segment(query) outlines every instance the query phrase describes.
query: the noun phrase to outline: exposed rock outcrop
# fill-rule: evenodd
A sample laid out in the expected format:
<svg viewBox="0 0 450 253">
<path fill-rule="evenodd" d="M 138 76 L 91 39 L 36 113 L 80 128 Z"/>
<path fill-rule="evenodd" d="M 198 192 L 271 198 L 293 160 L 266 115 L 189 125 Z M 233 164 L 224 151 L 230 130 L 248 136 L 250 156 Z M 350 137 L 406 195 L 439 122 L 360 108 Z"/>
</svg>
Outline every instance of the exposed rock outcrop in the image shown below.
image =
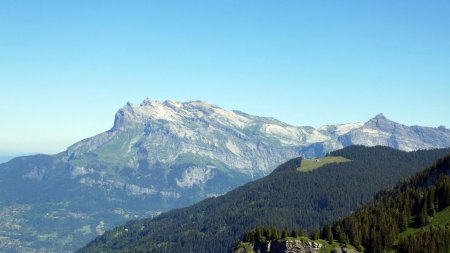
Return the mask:
<svg viewBox="0 0 450 253">
<path fill-rule="evenodd" d="M 250 253 L 254 252 L 259 253 L 313 253 L 326 252 L 325 246 L 323 244 L 313 241 L 309 240 L 291 239 L 286 240 L 276 241 L 269 241 L 263 244 L 259 243 L 252 245 L 249 244 L 245 245 L 241 245 L 232 250 L 233 253 Z M 343 247 L 338 247 L 332 250 L 333 253 L 359 253 L 358 251 L 345 246 L 341 246 Z M 252 248 L 251 250 L 248 248 Z"/>
</svg>

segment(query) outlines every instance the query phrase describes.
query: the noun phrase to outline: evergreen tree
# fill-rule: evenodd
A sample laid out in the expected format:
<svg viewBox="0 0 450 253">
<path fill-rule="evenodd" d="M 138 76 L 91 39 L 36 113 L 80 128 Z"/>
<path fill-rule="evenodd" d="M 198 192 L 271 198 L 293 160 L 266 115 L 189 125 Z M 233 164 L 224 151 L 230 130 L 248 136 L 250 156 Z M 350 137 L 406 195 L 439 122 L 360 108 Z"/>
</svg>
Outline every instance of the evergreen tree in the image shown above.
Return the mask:
<svg viewBox="0 0 450 253">
<path fill-rule="evenodd" d="M 310 237 L 312 240 L 316 240 L 320 239 L 320 230 L 316 228 L 317 229 L 313 229 L 311 233 Z"/>
<path fill-rule="evenodd" d="M 283 232 L 282 230 L 281 238 L 287 238 L 288 236 L 288 231 L 287 227 L 284 227 Z"/>
<path fill-rule="evenodd" d="M 322 238 L 330 242 L 331 243 L 332 243 L 334 239 L 331 227 L 329 224 L 327 224 L 323 227 L 322 234 Z"/>
<path fill-rule="evenodd" d="M 298 231 L 297 229 L 292 229 L 291 233 L 290 234 L 291 237 L 295 238 L 299 236 Z"/>
</svg>

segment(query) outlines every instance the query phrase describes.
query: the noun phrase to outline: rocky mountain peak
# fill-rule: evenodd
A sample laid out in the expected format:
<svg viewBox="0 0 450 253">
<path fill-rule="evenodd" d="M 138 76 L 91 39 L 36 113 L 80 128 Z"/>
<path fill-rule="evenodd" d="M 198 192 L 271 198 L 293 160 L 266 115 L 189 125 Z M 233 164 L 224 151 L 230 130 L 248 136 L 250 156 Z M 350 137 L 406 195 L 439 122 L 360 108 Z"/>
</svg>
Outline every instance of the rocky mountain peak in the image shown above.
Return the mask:
<svg viewBox="0 0 450 253">
<path fill-rule="evenodd" d="M 113 129 L 116 130 L 128 128 L 135 128 L 138 126 L 143 126 L 147 121 L 152 120 L 162 120 L 170 122 L 175 122 L 181 120 L 179 114 L 184 108 L 183 104 L 177 101 L 169 100 L 162 102 L 155 100 L 151 100 L 147 98 L 142 102 L 138 105 L 133 104 L 129 102 L 116 113 L 114 127 Z"/>
<path fill-rule="evenodd" d="M 164 124 L 175 124 L 179 126 L 189 127 L 190 122 L 207 122 L 216 125 L 221 125 L 225 127 L 236 127 L 241 129 L 247 126 L 254 121 L 255 117 L 250 116 L 237 113 L 233 111 L 229 111 L 204 101 L 179 102 L 174 100 L 159 101 L 146 98 L 141 104 L 137 105 L 128 103 L 116 113 L 115 123 L 113 130 L 129 128 L 135 128 L 138 126 L 142 126 L 148 122 L 155 121 L 164 122 Z"/>
<path fill-rule="evenodd" d="M 384 115 L 383 113 L 381 113 L 377 114 L 374 118 L 374 119 L 379 120 L 386 120 L 387 119 Z"/>
<path fill-rule="evenodd" d="M 374 129 L 379 129 L 379 130 L 391 132 L 396 125 L 400 125 L 400 124 L 390 120 L 384 116 L 385 115 L 381 113 L 377 115 L 364 124 L 364 127 Z"/>
<path fill-rule="evenodd" d="M 390 120 L 382 113 L 380 113 L 378 114 L 367 122 L 367 123 L 372 122 L 394 122 Z"/>
</svg>

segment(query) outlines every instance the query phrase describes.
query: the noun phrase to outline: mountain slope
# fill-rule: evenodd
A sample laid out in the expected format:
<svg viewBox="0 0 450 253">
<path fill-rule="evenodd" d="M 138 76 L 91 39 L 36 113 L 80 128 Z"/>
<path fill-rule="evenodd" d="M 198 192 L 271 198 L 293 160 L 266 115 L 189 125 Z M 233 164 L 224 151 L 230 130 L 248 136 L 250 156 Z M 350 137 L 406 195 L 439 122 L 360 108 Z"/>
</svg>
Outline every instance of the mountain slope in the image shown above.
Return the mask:
<svg viewBox="0 0 450 253">
<path fill-rule="evenodd" d="M 440 148 L 450 147 L 450 130 L 442 126 L 436 128 L 416 126 L 408 126 L 394 122 L 386 118 L 383 114 L 379 114 L 360 127 L 351 129 L 345 133 L 341 134 L 337 138 L 309 145 L 301 149 L 300 153 L 309 156 L 319 156 L 338 149 L 352 145 L 376 146 L 377 145 L 386 146 L 405 151 L 412 151 L 421 149 Z"/>
<path fill-rule="evenodd" d="M 74 144 L 65 151 L 53 156 L 42 155 L 19 157 L 0 165 L 0 212 L 5 214 L 4 224 L 5 229 L 0 231 L 0 246 L 9 245 L 13 248 L 28 251 L 36 249 L 60 252 L 70 252 L 110 228 L 134 218 L 150 217 L 171 209 L 190 205 L 208 197 L 221 195 L 245 183 L 271 173 L 275 166 L 289 159 L 300 156 L 317 157 L 337 148 L 323 148 L 324 143 L 333 143 L 364 127 L 359 123 L 324 126 L 316 129 L 308 126 L 295 127 L 272 118 L 253 116 L 237 111 L 228 111 L 205 102 L 197 101 L 182 103 L 175 101 L 152 101 L 147 99 L 138 105 L 128 103 L 116 113 L 114 125 L 110 130 Z M 416 142 L 416 148 L 444 147 L 450 139 L 447 128 L 424 128 L 418 127 L 413 130 L 425 137 Z M 351 145 L 352 140 L 339 146 Z M 407 134 L 406 139 L 413 135 Z"/>
<path fill-rule="evenodd" d="M 422 151 L 409 153 L 388 148 L 380 147 L 367 148 L 360 146 L 354 146 L 331 153 L 332 156 L 340 156 L 352 161 L 325 165 L 310 172 L 301 172 L 297 170 L 301 165 L 301 158 L 292 160 L 280 166 L 268 176 L 240 187 L 220 197 L 211 198 L 190 207 L 168 212 L 152 219 L 133 221 L 107 232 L 78 252 L 132 252 L 136 251 L 153 252 L 226 252 L 230 250 L 230 245 L 249 229 L 258 226 L 292 227 L 299 226 L 310 229 L 331 221 L 350 212 L 369 199 L 379 190 L 393 184 L 400 179 L 413 174 L 428 164 L 449 153 L 450 149 Z"/>
<path fill-rule="evenodd" d="M 246 233 L 243 237 L 243 241 L 237 244 L 232 252 L 249 253 L 259 250 L 266 252 L 277 253 L 293 252 L 286 250 L 286 246 L 295 245 L 305 247 L 315 243 L 316 248 L 320 248 L 320 252 L 334 252 L 335 247 L 349 247 L 348 243 L 355 245 L 360 251 L 371 252 L 427 252 L 434 253 L 438 252 L 447 253 L 450 249 L 450 155 L 437 161 L 434 165 L 410 178 L 399 183 L 393 189 L 380 191 L 374 200 L 347 217 L 337 221 L 331 226 L 327 224 L 320 230 L 314 230 L 311 235 L 311 239 L 306 237 L 302 229 L 296 228 L 289 234 L 286 229 L 281 233 L 276 228 L 257 228 Z"/>
<path fill-rule="evenodd" d="M 106 230 L 133 218 L 149 217 L 170 209 L 189 205 L 209 196 L 220 195 L 244 183 L 270 173 L 276 165 L 298 155 L 299 146 L 334 138 L 336 134 L 360 126 L 356 124 L 319 131 L 311 127 L 294 127 L 271 118 L 258 117 L 235 111 L 228 111 L 205 102 L 198 101 L 183 103 L 172 101 L 161 102 L 146 100 L 139 105 L 129 103 L 117 112 L 113 127 L 108 131 L 74 144 L 64 152 L 51 156 L 42 155 L 19 157 L 0 165 L 0 211 L 5 217 L 2 223 L 4 230 L 0 231 L 0 246 L 26 251 L 40 249 L 44 251 L 70 252 Z"/>
<path fill-rule="evenodd" d="M 449 217 L 450 195 L 450 155 L 438 161 L 428 169 L 421 172 L 413 177 L 398 184 L 391 190 L 381 192 L 376 196 L 375 200 L 348 217 L 334 223 L 332 227 L 336 238 L 342 241 L 348 241 L 354 245 L 363 247 L 369 252 L 381 252 L 394 249 L 400 252 L 448 252 L 450 248 L 450 221 Z"/>
</svg>

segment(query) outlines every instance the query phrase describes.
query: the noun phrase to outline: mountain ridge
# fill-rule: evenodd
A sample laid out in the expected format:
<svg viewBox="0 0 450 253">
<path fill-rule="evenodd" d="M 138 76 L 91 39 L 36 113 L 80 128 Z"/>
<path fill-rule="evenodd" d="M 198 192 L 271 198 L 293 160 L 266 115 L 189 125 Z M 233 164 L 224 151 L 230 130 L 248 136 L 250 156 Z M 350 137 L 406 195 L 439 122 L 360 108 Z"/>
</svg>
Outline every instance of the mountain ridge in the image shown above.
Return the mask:
<svg viewBox="0 0 450 253">
<path fill-rule="evenodd" d="M 200 101 L 180 102 L 170 100 L 161 102 L 147 99 L 136 106 L 129 102 L 116 112 L 112 128 L 104 132 L 71 145 L 67 150 L 55 155 L 22 157 L 0 165 L 0 194 L 3 199 L 0 208 L 11 211 L 19 201 L 26 206 L 23 213 L 12 215 L 13 224 L 23 226 L 23 230 L 30 234 L 51 234 L 52 229 L 39 229 L 35 224 L 23 222 L 27 220 L 41 220 L 34 210 L 51 210 L 51 219 L 41 221 L 56 225 L 57 236 L 26 247 L 51 247 L 59 243 L 67 246 L 58 249 L 71 251 L 79 241 L 85 241 L 107 229 L 133 218 L 149 217 L 171 209 L 187 206 L 208 197 L 221 195 L 245 183 L 269 174 L 277 165 L 295 157 L 317 157 L 366 137 L 369 133 L 362 131 L 363 124 L 356 123 L 323 126 L 319 128 L 293 126 L 272 118 L 255 116 L 237 111 L 228 111 L 209 103 Z M 450 131 L 444 129 L 418 128 L 406 132 L 426 133 L 421 147 L 416 139 L 414 148 L 450 146 Z M 60 231 L 61 227 L 55 217 L 65 216 L 70 223 L 66 231 Z M 38 197 L 44 203 L 37 208 L 35 201 Z M 435 145 L 429 145 L 437 138 L 442 140 Z M 339 142 L 348 134 L 347 142 Z M 12 230 L 7 230 L 7 237 Z M 384 142 L 386 146 L 392 142 Z M 90 230 L 81 228 L 88 226 Z M 76 197 L 70 198 L 70 193 Z M 20 238 L 16 243 L 21 244 Z"/>
</svg>

